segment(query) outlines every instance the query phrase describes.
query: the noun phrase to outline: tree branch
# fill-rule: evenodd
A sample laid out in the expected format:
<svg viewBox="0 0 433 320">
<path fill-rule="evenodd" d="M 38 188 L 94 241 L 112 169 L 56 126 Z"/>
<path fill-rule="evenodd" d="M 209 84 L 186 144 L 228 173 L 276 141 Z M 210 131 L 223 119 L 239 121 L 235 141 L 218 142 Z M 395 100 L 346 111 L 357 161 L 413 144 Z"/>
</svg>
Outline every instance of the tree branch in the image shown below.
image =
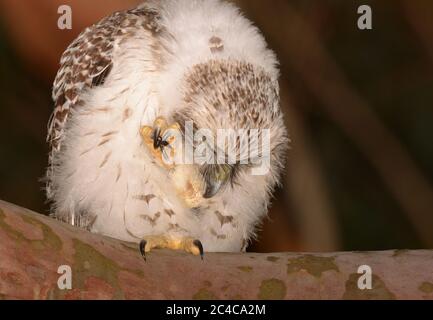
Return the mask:
<svg viewBox="0 0 433 320">
<path fill-rule="evenodd" d="M 345 252 L 321 254 L 305 253 L 269 253 L 265 254 L 249 253 L 207 253 L 203 262 L 198 257 L 179 252 L 156 250 L 150 253 L 147 262 L 143 261 L 135 245 L 84 231 L 8 203 L 0 201 L 0 298 L 9 299 L 200 299 L 380 299 L 433 298 L 433 251 L 394 251 L 349 253 Z M 360 276 L 357 272 L 359 265 L 369 264 L 373 272 L 373 288 L 369 290 L 358 290 L 357 283 Z M 56 284 L 60 276 L 57 272 L 60 265 L 69 265 L 72 271 L 72 290 L 60 290 Z"/>
</svg>

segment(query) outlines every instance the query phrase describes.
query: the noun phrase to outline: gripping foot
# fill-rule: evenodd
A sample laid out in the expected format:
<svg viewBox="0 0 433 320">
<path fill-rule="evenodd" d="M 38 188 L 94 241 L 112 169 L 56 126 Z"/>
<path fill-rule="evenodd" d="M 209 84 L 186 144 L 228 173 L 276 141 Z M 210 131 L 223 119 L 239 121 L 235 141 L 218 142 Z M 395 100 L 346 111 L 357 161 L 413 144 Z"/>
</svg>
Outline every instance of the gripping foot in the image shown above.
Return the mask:
<svg viewBox="0 0 433 320">
<path fill-rule="evenodd" d="M 139 245 L 140 252 L 144 260 L 146 261 L 146 253 L 150 251 L 155 248 L 177 250 L 182 250 L 186 252 L 190 253 L 194 255 L 199 255 L 203 261 L 204 250 L 201 241 L 190 237 L 173 238 L 162 235 L 158 236 L 149 236 L 145 237 L 141 241 Z"/>
</svg>

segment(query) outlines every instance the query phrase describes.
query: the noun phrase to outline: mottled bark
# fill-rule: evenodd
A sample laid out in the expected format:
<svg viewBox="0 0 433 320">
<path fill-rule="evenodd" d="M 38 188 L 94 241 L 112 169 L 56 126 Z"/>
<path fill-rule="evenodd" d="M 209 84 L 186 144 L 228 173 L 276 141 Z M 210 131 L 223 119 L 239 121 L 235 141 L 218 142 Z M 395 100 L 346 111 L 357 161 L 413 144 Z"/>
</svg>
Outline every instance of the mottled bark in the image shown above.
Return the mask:
<svg viewBox="0 0 433 320">
<path fill-rule="evenodd" d="M 248 253 L 244 254 L 222 253 L 207 253 L 203 262 L 198 257 L 179 252 L 156 250 L 150 253 L 147 262 L 142 261 L 136 245 L 89 233 L 19 207 L 0 201 L 0 298 L 9 299 L 205 299 L 405 299 L 433 299 L 433 250 L 364 252 L 341 252 L 321 254 L 309 253 Z M 373 289 L 361 290 L 356 286 L 360 275 L 356 273 L 359 265 L 369 265 L 373 272 Z M 60 276 L 57 271 L 60 265 L 69 265 L 72 270 L 72 290 L 59 290 L 57 283 Z"/>
</svg>

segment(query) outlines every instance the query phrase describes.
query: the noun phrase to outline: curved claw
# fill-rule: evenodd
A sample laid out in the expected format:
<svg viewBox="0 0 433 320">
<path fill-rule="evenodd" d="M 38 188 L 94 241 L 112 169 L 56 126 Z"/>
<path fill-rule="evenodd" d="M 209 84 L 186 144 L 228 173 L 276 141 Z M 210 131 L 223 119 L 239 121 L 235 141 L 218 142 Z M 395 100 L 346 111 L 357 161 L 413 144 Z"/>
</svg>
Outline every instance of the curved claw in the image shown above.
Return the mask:
<svg viewBox="0 0 433 320">
<path fill-rule="evenodd" d="M 196 239 L 196 240 L 193 241 L 193 244 L 199 249 L 200 253 L 201 260 L 203 260 L 204 250 L 203 251 L 203 246 L 201 242 L 201 241 Z"/>
<path fill-rule="evenodd" d="M 139 246 L 140 252 L 144 260 L 145 262 L 146 260 L 145 249 L 147 242 L 146 240 L 141 240 Z"/>
<path fill-rule="evenodd" d="M 145 262 L 146 260 L 146 249 L 159 248 L 164 248 L 176 250 L 182 249 L 190 253 L 197 254 L 197 248 L 200 255 L 202 261 L 203 259 L 204 251 L 203 246 L 200 240 L 188 238 L 181 240 L 183 242 L 179 242 L 179 240 L 171 240 L 166 238 L 162 236 L 153 236 L 145 240 L 141 240 L 139 244 L 139 250 Z"/>
<path fill-rule="evenodd" d="M 153 133 L 153 145 L 154 149 L 156 149 L 160 147 L 162 140 L 161 135 L 160 137 L 161 130 L 160 128 L 156 128 Z"/>
</svg>

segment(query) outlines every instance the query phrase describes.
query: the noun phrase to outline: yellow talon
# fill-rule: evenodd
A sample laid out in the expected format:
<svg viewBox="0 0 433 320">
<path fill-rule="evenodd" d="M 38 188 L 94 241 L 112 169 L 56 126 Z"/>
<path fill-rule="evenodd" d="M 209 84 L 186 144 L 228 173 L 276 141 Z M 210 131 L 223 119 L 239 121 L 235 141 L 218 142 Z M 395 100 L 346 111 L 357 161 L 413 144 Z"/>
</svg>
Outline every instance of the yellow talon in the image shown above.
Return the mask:
<svg viewBox="0 0 433 320">
<path fill-rule="evenodd" d="M 173 130 L 180 131 L 180 127 L 178 123 L 174 123 L 168 127 L 166 120 L 162 117 L 157 117 L 153 123 L 153 127 L 147 126 L 141 127 L 140 132 L 145 144 L 148 148 L 150 152 L 159 162 L 163 166 L 168 169 L 174 168 L 174 163 L 167 163 L 167 161 L 164 161 L 163 154 L 165 148 L 169 148 L 169 154 L 168 154 L 171 159 L 174 159 L 176 152 L 174 144 L 176 138 L 174 135 L 170 135 L 164 140 L 163 138 L 168 130 Z"/>
<path fill-rule="evenodd" d="M 194 255 L 200 255 L 202 260 L 204 255 L 203 247 L 200 241 L 196 239 L 190 237 L 186 237 L 174 238 L 162 235 L 155 236 L 147 236 L 141 241 L 139 246 L 141 254 L 146 262 L 146 252 L 148 252 L 155 248 L 177 250 L 182 250 L 186 252 L 190 253 Z"/>
<path fill-rule="evenodd" d="M 162 117 L 157 117 L 154 121 L 154 128 L 158 128 L 162 131 L 165 131 L 167 127 L 167 121 Z"/>
</svg>

